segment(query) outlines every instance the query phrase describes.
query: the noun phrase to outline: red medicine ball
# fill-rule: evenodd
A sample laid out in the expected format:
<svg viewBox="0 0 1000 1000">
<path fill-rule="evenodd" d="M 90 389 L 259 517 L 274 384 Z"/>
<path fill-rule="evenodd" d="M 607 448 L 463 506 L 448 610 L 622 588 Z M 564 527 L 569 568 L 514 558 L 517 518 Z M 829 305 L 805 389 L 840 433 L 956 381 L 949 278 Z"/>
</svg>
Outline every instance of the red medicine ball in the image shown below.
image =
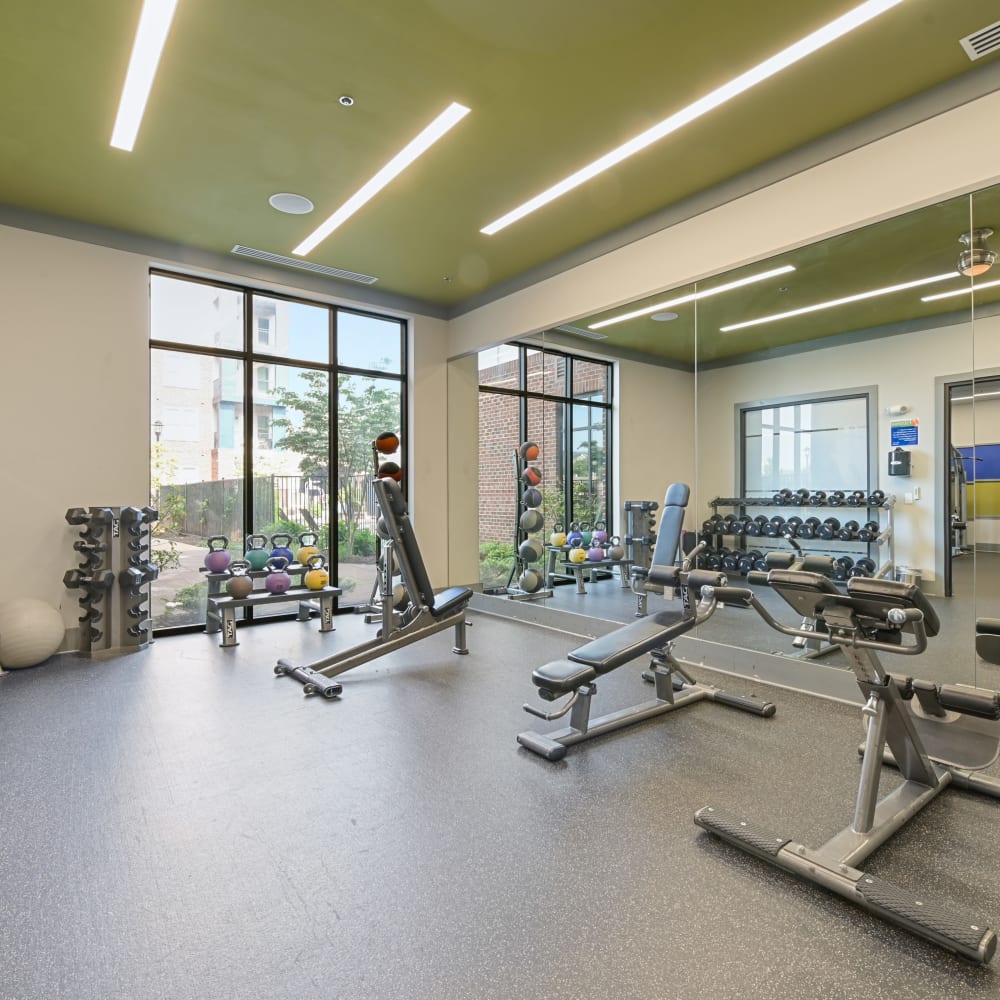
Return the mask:
<svg viewBox="0 0 1000 1000">
<path fill-rule="evenodd" d="M 401 481 L 403 473 L 400 467 L 395 462 L 389 461 L 381 463 L 378 470 L 377 478 L 381 479 L 388 478 L 392 479 L 398 482 Z"/>
<path fill-rule="evenodd" d="M 382 454 L 391 454 L 397 451 L 399 447 L 399 438 L 394 432 L 382 432 L 375 438 L 374 445 L 377 451 Z"/>
</svg>

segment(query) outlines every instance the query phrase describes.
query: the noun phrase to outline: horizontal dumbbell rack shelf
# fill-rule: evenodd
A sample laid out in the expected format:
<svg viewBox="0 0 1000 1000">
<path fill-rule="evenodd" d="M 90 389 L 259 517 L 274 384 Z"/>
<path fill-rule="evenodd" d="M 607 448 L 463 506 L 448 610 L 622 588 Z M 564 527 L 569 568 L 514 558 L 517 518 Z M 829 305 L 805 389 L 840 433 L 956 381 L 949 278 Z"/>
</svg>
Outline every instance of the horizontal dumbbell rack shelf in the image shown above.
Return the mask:
<svg viewBox="0 0 1000 1000">
<path fill-rule="evenodd" d="M 270 574 L 270 570 L 249 570 L 244 574 L 253 581 L 254 589 L 247 597 L 238 598 L 230 596 L 225 592 L 225 584 L 234 578 L 231 573 L 213 573 L 202 567 L 208 582 L 205 629 L 207 634 L 222 633 L 221 647 L 237 646 L 235 612 L 238 608 L 298 601 L 297 621 L 309 621 L 312 612 L 318 612 L 320 624 L 319 632 L 333 632 L 334 599 L 342 592 L 340 587 L 328 585 L 318 589 L 310 589 L 301 583 L 309 567 L 299 563 L 292 563 L 283 569 L 296 582 L 281 594 L 274 594 L 264 589 L 258 589 Z"/>
<path fill-rule="evenodd" d="M 776 497 L 718 497 L 708 502 L 714 515 L 701 526 L 699 537 L 708 543 L 707 557 L 721 558 L 725 537 L 739 541 L 735 548 L 746 556 L 753 550 L 758 550 L 763 558 L 770 551 L 792 552 L 784 524 L 797 517 L 794 539 L 807 555 L 830 555 L 836 558 L 849 558 L 852 566 L 863 560 L 869 560 L 870 576 L 891 579 L 895 573 L 894 528 L 895 496 L 889 495 L 876 504 L 867 495 L 863 503 L 797 502 L 778 502 Z M 854 520 L 863 528 L 869 524 L 878 527 L 871 537 L 853 532 L 849 538 L 839 535 L 840 527 Z M 818 533 L 819 527 L 837 521 L 837 527 L 829 538 Z M 719 512 L 726 508 L 736 508 L 728 523 Z M 811 533 L 800 534 L 798 526 L 807 522 L 812 524 Z M 707 530 L 710 523 L 728 526 L 723 530 Z M 765 508 L 771 516 L 754 512 Z M 757 523 L 759 534 L 751 525 Z"/>
</svg>

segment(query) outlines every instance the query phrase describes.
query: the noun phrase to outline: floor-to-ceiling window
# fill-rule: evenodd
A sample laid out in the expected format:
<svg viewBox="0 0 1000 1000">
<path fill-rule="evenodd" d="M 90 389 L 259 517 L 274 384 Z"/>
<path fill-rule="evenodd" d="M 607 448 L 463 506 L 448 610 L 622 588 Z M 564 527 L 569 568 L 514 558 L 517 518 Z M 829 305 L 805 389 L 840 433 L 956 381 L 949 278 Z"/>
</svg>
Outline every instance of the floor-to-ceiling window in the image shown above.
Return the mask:
<svg viewBox="0 0 1000 1000">
<path fill-rule="evenodd" d="M 527 439 L 539 445 L 539 455 L 531 463 L 541 476 L 544 525 L 537 535 L 546 540 L 555 524 L 611 522 L 610 456 L 611 428 L 611 363 L 576 357 L 561 351 L 508 343 L 479 353 L 479 519 L 480 575 L 484 589 L 505 587 L 514 559 L 514 542 L 519 512 L 515 450 Z"/>
<path fill-rule="evenodd" d="M 162 572 L 153 587 L 152 617 L 157 630 L 204 623 L 206 580 L 201 568 L 211 539 L 217 548 L 227 544 L 233 559 L 241 558 L 252 535 L 265 536 L 254 544 L 270 546 L 272 535 L 291 535 L 293 552 L 303 535 L 312 535 L 331 563 L 331 574 L 342 590 L 341 607 L 368 602 L 375 579 L 376 538 L 371 483 L 378 463 L 405 455 L 405 322 L 295 298 L 154 271 L 151 275 L 151 503 L 161 511 L 152 547 Z M 401 438 L 400 454 L 375 456 L 372 441 L 387 430 Z M 289 613 L 286 604 L 256 610 L 257 617 Z"/>
</svg>

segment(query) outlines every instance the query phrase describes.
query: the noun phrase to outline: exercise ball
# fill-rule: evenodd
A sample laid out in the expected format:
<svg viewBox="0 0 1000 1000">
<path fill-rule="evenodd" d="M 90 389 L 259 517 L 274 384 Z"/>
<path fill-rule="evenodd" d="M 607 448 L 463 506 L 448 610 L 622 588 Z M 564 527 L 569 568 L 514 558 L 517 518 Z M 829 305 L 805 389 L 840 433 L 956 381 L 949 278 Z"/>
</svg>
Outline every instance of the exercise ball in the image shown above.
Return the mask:
<svg viewBox="0 0 1000 1000">
<path fill-rule="evenodd" d="M 42 600 L 30 598 L 18 598 L 0 606 L 0 667 L 7 669 L 17 669 L 36 665 L 47 659 L 58 650 L 64 639 L 65 629 L 61 613 Z"/>
<path fill-rule="evenodd" d="M 244 599 L 253 591 L 253 580 L 245 574 L 252 568 L 247 560 L 235 560 L 229 565 L 229 570 L 232 575 L 226 586 L 227 594 L 236 599 Z"/>
<path fill-rule="evenodd" d="M 533 461 L 538 458 L 539 452 L 539 448 L 537 444 L 530 441 L 526 441 L 520 445 L 519 452 L 521 457 L 526 461 Z"/>
<path fill-rule="evenodd" d="M 539 470 L 531 466 L 527 466 L 522 473 L 522 477 L 527 486 L 534 487 L 540 483 L 542 478 Z"/>
<path fill-rule="evenodd" d="M 381 479 L 388 478 L 397 482 L 401 481 L 403 473 L 401 468 L 397 463 L 390 461 L 380 463 L 377 474 L 377 478 Z"/>
<path fill-rule="evenodd" d="M 390 454 L 394 453 L 398 450 L 400 442 L 398 436 L 392 432 L 384 432 L 377 435 L 374 441 L 374 446 L 377 451 L 382 454 Z"/>
<path fill-rule="evenodd" d="M 541 507 L 543 500 L 541 491 L 536 488 L 532 487 L 525 490 L 523 497 L 523 502 L 526 507 L 533 508 Z"/>
<path fill-rule="evenodd" d="M 530 508 L 522 512 L 519 522 L 521 529 L 526 532 L 535 532 L 541 530 L 544 523 L 544 519 L 542 514 L 538 509 Z"/>
<path fill-rule="evenodd" d="M 540 574 L 532 570 L 527 570 L 518 578 L 518 585 L 521 590 L 527 593 L 534 593 L 539 590 L 542 584 L 542 578 Z"/>
</svg>

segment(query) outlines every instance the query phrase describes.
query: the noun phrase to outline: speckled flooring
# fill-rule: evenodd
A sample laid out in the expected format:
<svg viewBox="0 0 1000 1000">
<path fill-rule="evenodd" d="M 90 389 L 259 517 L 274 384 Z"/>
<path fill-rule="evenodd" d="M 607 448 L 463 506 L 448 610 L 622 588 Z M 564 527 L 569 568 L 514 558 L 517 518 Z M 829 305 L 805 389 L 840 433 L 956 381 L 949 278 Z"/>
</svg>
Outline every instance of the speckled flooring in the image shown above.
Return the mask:
<svg viewBox="0 0 1000 1000">
<path fill-rule="evenodd" d="M 533 724 L 520 705 L 535 698 L 529 671 L 580 644 L 573 636 L 476 613 L 469 631 L 470 656 L 452 656 L 450 633 L 441 633 L 346 674 L 340 702 L 304 698 L 296 682 L 271 673 L 276 656 L 315 657 L 371 634 L 360 618 L 337 618 L 338 632 L 321 636 L 313 623 L 284 622 L 241 631 L 241 646 L 223 651 L 204 634 L 161 639 L 144 652 L 100 663 L 64 656 L 40 668 L 0 675 L 0 999 L 15 1000 L 242 1000 L 523 998 L 527 1000 L 753 998 L 964 998 L 1000 996 L 1000 968 L 977 968 L 737 851 L 694 827 L 692 813 L 709 802 L 746 812 L 815 845 L 849 821 L 858 770 L 859 715 L 846 705 L 767 688 L 779 711 L 770 721 L 706 702 L 575 748 L 557 764 L 515 746 L 515 733 Z M 868 863 L 869 870 L 1000 922 L 999 805 L 949 790 Z M 602 680 L 598 703 L 616 708 L 650 696 L 636 668 L 624 667 Z"/>
</svg>

